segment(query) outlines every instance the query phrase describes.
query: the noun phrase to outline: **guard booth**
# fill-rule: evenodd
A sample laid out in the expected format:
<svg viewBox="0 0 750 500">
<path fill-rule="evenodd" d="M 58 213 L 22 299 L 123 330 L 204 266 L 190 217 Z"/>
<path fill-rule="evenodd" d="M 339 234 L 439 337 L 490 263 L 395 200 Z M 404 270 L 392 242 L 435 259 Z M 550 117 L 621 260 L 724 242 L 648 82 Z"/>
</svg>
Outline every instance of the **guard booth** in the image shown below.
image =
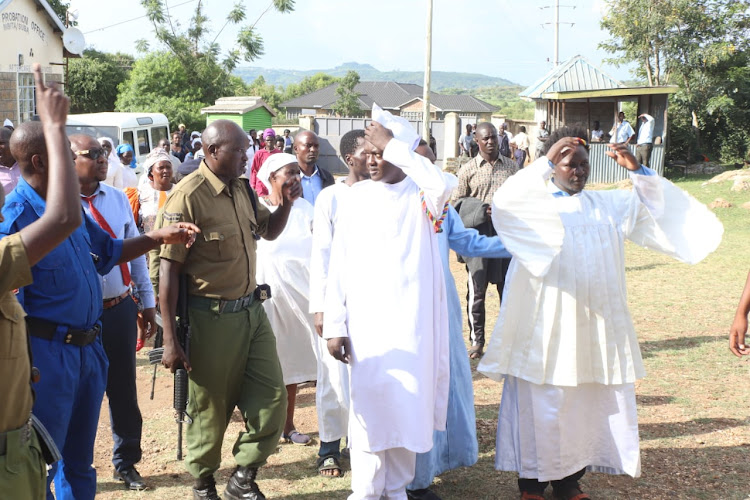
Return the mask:
<svg viewBox="0 0 750 500">
<path fill-rule="evenodd" d="M 677 92 L 677 86 L 628 87 L 605 73 L 582 56 L 578 55 L 559 66 L 519 94 L 524 100 L 536 102 L 535 117 L 536 122 L 547 121 L 547 130 L 551 132 L 562 126 L 579 124 L 585 127 L 590 139 L 594 121 L 599 121 L 601 129 L 606 133 L 610 131 L 624 102 L 636 103 L 637 111 L 634 116 L 625 116 L 637 134 L 640 123 L 637 118 L 642 112 L 654 116 L 654 138 L 650 167 L 663 176 L 665 151 L 668 144 L 667 128 L 668 120 L 668 95 Z M 605 153 L 609 150 L 607 142 L 590 144 L 590 160 L 591 168 L 589 183 L 615 183 L 627 178 L 627 172 Z M 635 143 L 629 146 L 635 154 Z"/>
</svg>

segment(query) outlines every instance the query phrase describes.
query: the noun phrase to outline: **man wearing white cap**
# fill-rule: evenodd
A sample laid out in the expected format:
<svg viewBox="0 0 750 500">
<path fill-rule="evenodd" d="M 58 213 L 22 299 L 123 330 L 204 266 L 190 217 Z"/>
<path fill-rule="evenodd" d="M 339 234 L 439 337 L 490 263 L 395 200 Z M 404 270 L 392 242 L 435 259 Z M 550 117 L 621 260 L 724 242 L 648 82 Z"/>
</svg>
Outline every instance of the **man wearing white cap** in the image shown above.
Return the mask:
<svg viewBox="0 0 750 500">
<path fill-rule="evenodd" d="M 14 126 L 12 121 L 9 119 L 5 119 L 3 124 L 3 128 L 4 127 L 12 131 L 14 130 Z"/>
<path fill-rule="evenodd" d="M 329 352 L 337 359 L 351 365 L 349 435 L 351 441 L 352 493 L 348 500 L 406 499 L 406 487 L 414 476 L 416 454 L 432 449 L 433 430 L 445 430 L 448 393 L 449 365 L 448 327 L 446 293 L 437 235 L 443 210 L 456 183 L 455 177 L 444 174 L 426 159 L 413 153 L 419 139 L 412 127 L 374 106 L 372 124 L 367 128 L 366 137 L 371 144 L 367 152 L 371 179 L 354 185 L 339 212 L 340 218 L 334 236 L 326 291 L 323 335 L 328 341 Z"/>
</svg>

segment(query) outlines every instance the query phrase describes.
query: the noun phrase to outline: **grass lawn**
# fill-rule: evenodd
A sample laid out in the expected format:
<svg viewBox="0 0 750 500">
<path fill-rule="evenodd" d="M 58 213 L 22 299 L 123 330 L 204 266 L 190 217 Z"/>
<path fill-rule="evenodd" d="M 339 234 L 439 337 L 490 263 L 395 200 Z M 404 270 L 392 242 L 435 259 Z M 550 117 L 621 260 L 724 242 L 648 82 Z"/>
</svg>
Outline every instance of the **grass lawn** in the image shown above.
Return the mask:
<svg viewBox="0 0 750 500">
<path fill-rule="evenodd" d="M 701 186 L 706 179 L 677 180 L 677 184 L 706 204 L 719 196 L 733 203 L 734 207 L 715 210 L 725 226 L 724 240 L 716 253 L 692 267 L 629 244 L 626 261 L 630 307 L 639 337 L 648 376 L 636 384 L 642 452 L 642 475 L 639 479 L 587 473 L 582 486 L 595 499 L 750 499 L 750 402 L 743 389 L 750 379 L 747 361 L 735 358 L 728 350 L 727 335 L 750 263 L 750 213 L 739 206 L 750 199 L 750 192 L 730 193 L 731 182 Z M 99 473 L 98 498 L 190 499 L 192 480 L 175 457 L 176 427 L 172 418 L 172 376 L 159 368 L 155 400 L 149 401 L 151 371 L 145 349 L 138 356 L 139 399 L 143 414 L 143 460 L 138 467 L 151 487 L 143 492 L 127 492 L 111 478 L 111 438 L 106 400 L 103 407 L 94 461 Z M 437 479 L 433 490 L 444 499 L 517 499 L 515 475 L 493 471 L 496 416 L 503 386 L 475 373 L 474 385 L 480 453 L 476 466 L 449 472 Z M 349 475 L 337 480 L 318 477 L 315 465 L 317 443 L 309 448 L 282 444 L 259 474 L 259 484 L 268 498 L 309 500 L 346 499 L 349 493 Z M 313 387 L 300 389 L 296 420 L 298 430 L 318 436 Z M 225 438 L 223 461 L 217 479 L 220 494 L 233 468 L 232 445 L 242 424 L 236 413 Z M 497 292 L 489 291 L 488 296 L 488 331 L 492 330 L 498 307 Z M 452 263 L 460 296 L 464 295 L 466 276 L 461 264 Z"/>
</svg>

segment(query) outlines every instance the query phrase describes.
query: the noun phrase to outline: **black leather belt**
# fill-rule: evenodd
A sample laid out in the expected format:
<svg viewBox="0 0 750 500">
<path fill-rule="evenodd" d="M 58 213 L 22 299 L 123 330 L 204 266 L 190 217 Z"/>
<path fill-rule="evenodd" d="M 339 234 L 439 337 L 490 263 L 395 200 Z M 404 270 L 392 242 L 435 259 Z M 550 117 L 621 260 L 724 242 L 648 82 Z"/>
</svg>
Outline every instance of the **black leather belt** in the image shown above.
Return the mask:
<svg viewBox="0 0 750 500">
<path fill-rule="evenodd" d="M 30 335 L 47 340 L 53 340 L 56 336 L 58 324 L 41 319 L 26 316 L 26 320 L 27 330 Z M 61 339 L 64 343 L 82 347 L 94 342 L 100 332 L 100 325 L 96 324 L 93 328 L 87 330 L 73 329 L 68 329 Z"/>
<path fill-rule="evenodd" d="M 252 294 L 235 300 L 210 299 L 212 298 L 197 296 L 193 295 L 189 296 L 188 302 L 189 306 L 198 309 L 211 311 L 217 314 L 237 312 L 249 308 L 255 299 L 254 295 Z"/>
<path fill-rule="evenodd" d="M 0 433 L 0 456 L 7 455 L 8 434 L 20 432 L 19 443 L 22 445 L 26 444 L 30 440 L 32 429 L 32 425 L 30 418 L 21 428 L 10 431 Z"/>
<path fill-rule="evenodd" d="M 130 296 L 130 289 L 119 296 L 103 300 L 103 309 L 109 309 L 119 304 L 123 301 Z"/>
</svg>

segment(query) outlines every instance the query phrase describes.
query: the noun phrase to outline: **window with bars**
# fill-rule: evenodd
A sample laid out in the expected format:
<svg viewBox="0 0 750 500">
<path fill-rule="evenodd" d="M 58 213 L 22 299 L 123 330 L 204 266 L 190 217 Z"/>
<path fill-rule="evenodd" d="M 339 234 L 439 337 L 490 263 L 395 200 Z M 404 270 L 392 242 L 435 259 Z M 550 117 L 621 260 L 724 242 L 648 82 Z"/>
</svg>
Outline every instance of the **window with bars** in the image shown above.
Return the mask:
<svg viewBox="0 0 750 500">
<path fill-rule="evenodd" d="M 18 73 L 18 99 L 19 121 L 21 123 L 31 120 L 36 114 L 35 87 L 34 75 L 30 73 Z"/>
<path fill-rule="evenodd" d="M 423 113 L 421 112 L 409 111 L 404 111 L 399 114 L 403 117 L 408 120 L 417 121 L 422 121 L 423 117 Z"/>
</svg>

